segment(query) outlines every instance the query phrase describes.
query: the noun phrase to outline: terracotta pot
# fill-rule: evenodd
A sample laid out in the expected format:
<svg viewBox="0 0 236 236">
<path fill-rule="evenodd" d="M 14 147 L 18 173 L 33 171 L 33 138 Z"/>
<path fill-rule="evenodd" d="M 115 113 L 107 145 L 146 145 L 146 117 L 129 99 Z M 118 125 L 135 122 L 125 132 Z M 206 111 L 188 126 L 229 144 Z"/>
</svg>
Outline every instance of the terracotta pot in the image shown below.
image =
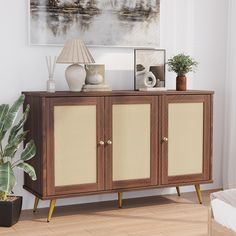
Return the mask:
<svg viewBox="0 0 236 236">
<path fill-rule="evenodd" d="M 176 79 L 176 90 L 179 91 L 186 91 L 187 89 L 187 80 L 186 76 L 177 76 Z"/>
</svg>

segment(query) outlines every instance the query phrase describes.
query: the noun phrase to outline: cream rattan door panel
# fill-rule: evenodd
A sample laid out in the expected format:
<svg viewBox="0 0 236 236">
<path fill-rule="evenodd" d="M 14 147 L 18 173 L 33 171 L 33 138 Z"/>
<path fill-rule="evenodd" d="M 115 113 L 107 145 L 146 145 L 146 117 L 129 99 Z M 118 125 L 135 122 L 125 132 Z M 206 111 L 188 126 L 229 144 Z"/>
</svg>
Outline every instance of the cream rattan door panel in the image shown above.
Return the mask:
<svg viewBox="0 0 236 236">
<path fill-rule="evenodd" d="M 193 174 L 201 174 L 203 171 L 203 107 L 203 103 L 170 103 L 168 106 L 168 176 L 173 176 Z"/>
<path fill-rule="evenodd" d="M 112 154 L 113 162 L 113 181 L 129 180 L 150 178 L 150 133 L 151 131 L 150 126 L 151 118 L 150 120 L 151 111 L 150 104 L 124 104 L 120 105 L 112 105 L 112 116 L 113 150 Z"/>
<path fill-rule="evenodd" d="M 81 106 L 54 106 L 54 140 L 55 149 L 54 147 L 55 157 L 55 186 L 61 186 L 96 183 L 97 179 L 96 162 L 97 153 L 96 136 L 96 105 L 85 105 Z"/>
</svg>

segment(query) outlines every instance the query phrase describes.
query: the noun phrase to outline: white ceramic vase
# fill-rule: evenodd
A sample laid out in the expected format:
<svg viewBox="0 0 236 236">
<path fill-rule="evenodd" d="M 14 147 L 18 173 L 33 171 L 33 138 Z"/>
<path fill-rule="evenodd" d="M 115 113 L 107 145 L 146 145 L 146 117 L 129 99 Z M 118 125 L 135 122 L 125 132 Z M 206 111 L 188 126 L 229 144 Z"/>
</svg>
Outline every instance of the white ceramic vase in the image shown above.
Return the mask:
<svg viewBox="0 0 236 236">
<path fill-rule="evenodd" d="M 97 72 L 93 73 L 88 73 L 87 71 L 87 74 L 85 82 L 87 84 L 95 84 L 93 85 L 101 84 L 103 81 L 103 79 L 102 75 L 101 75 L 98 73 Z"/>
<path fill-rule="evenodd" d="M 70 91 L 81 91 L 81 89 L 84 83 L 86 75 L 86 72 L 83 66 L 78 64 L 73 64 L 69 66 L 68 66 L 65 72 L 66 79 L 69 87 Z"/>
</svg>

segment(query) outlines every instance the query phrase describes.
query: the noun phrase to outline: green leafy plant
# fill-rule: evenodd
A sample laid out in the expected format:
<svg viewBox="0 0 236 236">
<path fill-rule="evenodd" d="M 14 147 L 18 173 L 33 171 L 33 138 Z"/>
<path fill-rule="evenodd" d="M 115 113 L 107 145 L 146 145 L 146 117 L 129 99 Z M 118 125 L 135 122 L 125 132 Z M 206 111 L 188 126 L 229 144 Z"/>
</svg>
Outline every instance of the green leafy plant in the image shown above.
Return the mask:
<svg viewBox="0 0 236 236">
<path fill-rule="evenodd" d="M 196 68 L 197 70 L 198 63 L 194 59 L 187 55 L 182 54 L 178 54 L 171 58 L 167 61 L 168 69 L 170 71 L 174 71 L 177 75 L 178 76 L 184 76 L 189 72 L 195 72 Z"/>
<path fill-rule="evenodd" d="M 14 103 L 12 106 L 5 104 L 0 105 L 0 200 L 6 200 L 8 194 L 12 193 L 12 190 L 16 183 L 16 178 L 13 169 L 16 167 L 23 170 L 30 176 L 32 180 L 36 180 L 36 174 L 34 168 L 29 164 L 25 162 L 29 160 L 36 155 L 36 148 L 33 140 L 30 140 L 25 146 L 24 150 L 22 151 L 18 160 L 15 160 L 15 156 L 21 144 L 25 139 L 28 131 L 22 131 L 23 126 L 25 123 L 29 113 L 30 107 L 28 104 L 23 114 L 23 115 L 19 122 L 15 125 L 14 125 L 18 112 L 20 108 L 24 102 L 25 96 L 21 95 Z"/>
</svg>

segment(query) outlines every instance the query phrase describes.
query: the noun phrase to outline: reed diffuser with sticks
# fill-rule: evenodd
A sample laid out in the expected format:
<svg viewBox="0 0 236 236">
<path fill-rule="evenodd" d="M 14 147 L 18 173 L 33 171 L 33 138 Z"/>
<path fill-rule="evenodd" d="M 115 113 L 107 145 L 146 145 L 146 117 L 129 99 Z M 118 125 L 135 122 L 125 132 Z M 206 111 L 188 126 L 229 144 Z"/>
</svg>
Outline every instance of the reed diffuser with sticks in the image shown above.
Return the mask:
<svg viewBox="0 0 236 236">
<path fill-rule="evenodd" d="M 46 61 L 49 77 L 49 79 L 47 81 L 47 92 L 52 93 L 54 93 L 56 91 L 55 80 L 53 79 L 55 67 L 56 61 L 56 55 L 53 59 L 51 56 L 46 56 Z"/>
</svg>

